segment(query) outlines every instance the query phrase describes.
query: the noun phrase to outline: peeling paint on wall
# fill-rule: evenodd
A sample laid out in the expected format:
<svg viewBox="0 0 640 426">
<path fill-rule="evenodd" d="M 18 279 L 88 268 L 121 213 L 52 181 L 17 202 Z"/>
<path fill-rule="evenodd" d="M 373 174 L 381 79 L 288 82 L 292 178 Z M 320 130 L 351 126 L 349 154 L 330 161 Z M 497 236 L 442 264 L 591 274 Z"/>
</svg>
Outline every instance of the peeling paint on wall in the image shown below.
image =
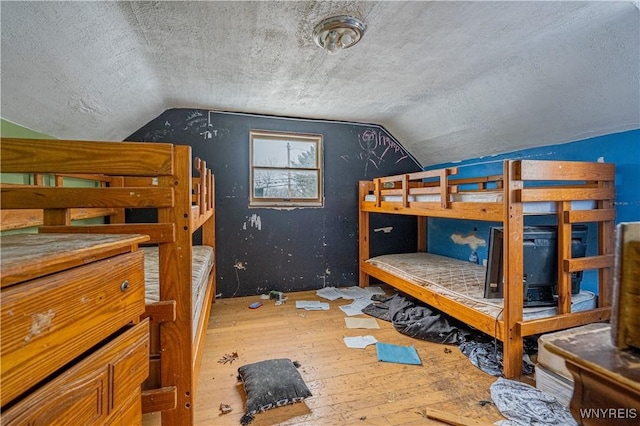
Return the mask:
<svg viewBox="0 0 640 426">
<path fill-rule="evenodd" d="M 486 240 L 478 237 L 473 233 L 466 236 L 464 236 L 458 233 L 451 234 L 451 239 L 454 243 L 462 245 L 468 245 L 474 252 L 478 247 L 482 247 L 486 246 Z"/>
<path fill-rule="evenodd" d="M 261 219 L 259 215 L 253 214 L 243 225 L 243 230 L 246 230 L 248 225 L 255 228 L 259 230 L 261 230 Z"/>
<path fill-rule="evenodd" d="M 374 232 L 378 232 L 389 233 L 393 230 L 393 227 L 391 226 L 387 227 L 383 227 L 374 229 Z"/>
</svg>

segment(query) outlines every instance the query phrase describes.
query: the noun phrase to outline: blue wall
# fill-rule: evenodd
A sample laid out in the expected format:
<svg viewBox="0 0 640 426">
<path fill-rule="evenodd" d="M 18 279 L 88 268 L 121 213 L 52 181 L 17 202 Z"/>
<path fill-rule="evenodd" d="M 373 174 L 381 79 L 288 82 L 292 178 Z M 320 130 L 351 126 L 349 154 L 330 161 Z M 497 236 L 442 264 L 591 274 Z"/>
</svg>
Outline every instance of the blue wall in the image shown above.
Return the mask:
<svg viewBox="0 0 640 426">
<path fill-rule="evenodd" d="M 502 174 L 502 159 L 524 159 L 583 161 L 602 161 L 616 164 L 616 222 L 640 221 L 640 129 L 563 144 L 523 150 L 494 156 L 466 160 L 455 163 L 440 164 L 424 168 L 426 170 L 457 166 L 470 166 L 462 168 L 461 175 Z M 471 254 L 471 246 L 464 244 L 456 244 L 451 237 L 456 234 L 464 238 L 473 235 L 485 241 L 486 245 L 478 247 L 477 252 L 480 263 L 487 258 L 487 251 L 489 240 L 489 227 L 498 224 L 483 222 L 443 219 L 430 219 L 428 229 L 429 251 L 435 253 L 466 260 Z M 583 289 L 597 292 L 596 271 L 585 271 L 582 284 Z M 595 226 L 589 226 L 588 255 L 595 254 L 597 246 L 597 235 Z M 552 225 L 555 218 L 541 217 L 526 217 L 525 225 Z"/>
</svg>

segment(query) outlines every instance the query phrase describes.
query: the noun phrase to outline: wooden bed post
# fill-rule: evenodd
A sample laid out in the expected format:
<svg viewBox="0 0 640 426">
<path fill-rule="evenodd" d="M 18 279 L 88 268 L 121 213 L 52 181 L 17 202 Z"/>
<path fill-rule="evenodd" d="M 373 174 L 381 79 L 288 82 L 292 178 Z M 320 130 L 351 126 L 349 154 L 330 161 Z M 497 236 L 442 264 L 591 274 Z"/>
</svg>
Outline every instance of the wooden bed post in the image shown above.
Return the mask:
<svg viewBox="0 0 640 426">
<path fill-rule="evenodd" d="M 205 302 L 207 306 L 205 313 L 206 317 L 208 318 L 210 314 L 211 304 L 215 303 L 216 293 L 217 272 L 216 251 L 216 237 L 215 222 L 216 218 L 215 211 L 215 183 L 214 176 L 210 170 L 207 174 L 207 209 L 211 211 L 211 216 L 202 226 L 202 244 L 209 246 L 214 248 L 213 255 L 214 256 L 211 274 L 212 280 L 210 287 L 211 287 L 211 296 Z M 196 364 L 199 366 L 201 360 L 197 360 Z M 200 356 L 203 350 L 199 350 L 198 353 Z"/>
<path fill-rule="evenodd" d="M 359 220 L 358 226 L 359 244 L 359 262 L 358 266 L 359 274 L 359 287 L 369 287 L 369 275 L 363 272 L 361 266 L 370 256 L 369 246 L 370 230 L 370 220 L 369 213 L 363 210 L 359 204 Z M 359 181 L 359 199 L 358 203 L 361 204 L 368 191 L 368 182 L 364 181 Z M 377 198 L 380 198 L 379 193 Z"/>
<path fill-rule="evenodd" d="M 417 216 L 417 252 L 428 252 L 428 240 L 427 236 L 428 230 L 427 224 L 428 224 L 426 216 Z"/>
<path fill-rule="evenodd" d="M 192 237 L 190 225 L 191 215 L 192 181 L 191 176 L 191 149 L 187 146 L 174 146 L 175 165 L 174 176 L 159 176 L 161 187 L 174 187 L 174 207 L 158 209 L 158 222 L 176 223 L 176 238 L 174 243 L 163 243 L 159 245 L 161 300 L 176 300 L 176 321 L 161 323 L 160 332 L 161 345 L 164 350 L 161 356 L 161 387 L 175 386 L 177 390 L 177 403 L 175 409 L 162 411 L 162 425 L 186 425 L 194 423 L 192 377 L 193 373 L 192 318 L 191 282 L 192 256 Z"/>
<path fill-rule="evenodd" d="M 518 323 L 522 321 L 523 314 L 523 205 L 519 200 L 520 190 L 524 187 L 520 175 L 520 161 L 509 160 L 504 162 L 504 176 L 505 184 L 504 193 L 505 207 L 503 248 L 504 260 L 503 264 L 504 276 L 504 286 L 503 290 L 505 302 L 503 315 L 504 327 L 504 338 L 503 342 L 504 366 L 503 373 L 506 378 L 516 378 L 522 376 L 523 342 Z"/>
<path fill-rule="evenodd" d="M 192 384 L 192 392 L 193 398 L 195 398 L 203 353 L 204 349 L 204 342 L 206 335 L 208 322 L 211 312 L 212 304 L 215 302 L 216 288 L 217 266 L 215 257 L 216 253 L 215 236 L 215 202 L 213 197 L 215 188 L 213 174 L 205 168 L 206 176 L 206 186 L 207 193 L 205 202 L 207 209 L 213 214 L 202 225 L 202 244 L 213 247 L 213 263 L 205 296 L 204 305 L 201 315 L 203 316 L 197 324 L 191 326 L 196 328 L 196 337 L 193 350 L 195 354 L 195 358 L 193 363 Z"/>
<path fill-rule="evenodd" d="M 613 255 L 615 244 L 615 222 L 613 217 L 611 220 L 602 220 L 598 222 L 598 235 L 599 255 Z M 598 307 L 609 307 L 612 303 L 613 271 L 613 267 L 607 267 L 605 268 L 600 268 L 598 272 L 598 289 L 599 293 L 598 302 Z M 615 215 L 614 200 L 612 199 L 598 201 L 598 208 L 603 209 L 612 209 Z M 602 182 L 598 186 L 606 188 L 615 188 L 615 182 L 612 180 L 608 181 Z"/>
<path fill-rule="evenodd" d="M 54 209 L 43 209 L 43 226 L 54 226 L 61 225 L 65 226 L 71 225 L 71 218 L 70 209 L 62 208 L 58 208 Z"/>
<path fill-rule="evenodd" d="M 565 314 L 571 312 L 571 277 L 572 273 L 565 268 L 564 260 L 572 258 L 571 246 L 572 234 L 572 224 L 565 219 L 569 216 L 564 213 L 571 210 L 571 201 L 558 202 L 557 215 L 557 244 L 558 250 L 557 254 L 558 300 L 558 314 Z"/>
<path fill-rule="evenodd" d="M 212 216 L 203 224 L 202 229 L 202 244 L 212 247 L 216 247 L 215 243 L 216 239 L 215 232 L 215 201 L 214 196 L 215 192 L 215 182 L 213 174 L 209 173 L 208 176 L 208 189 L 210 193 L 207 204 L 208 205 L 208 209 L 212 210 Z M 214 269 L 215 267 L 215 260 L 214 262 Z"/>
<path fill-rule="evenodd" d="M 115 214 L 110 217 L 109 223 L 125 223 L 125 208 L 117 208 Z M 124 187 L 124 177 L 113 177 L 109 183 L 109 187 Z"/>
</svg>

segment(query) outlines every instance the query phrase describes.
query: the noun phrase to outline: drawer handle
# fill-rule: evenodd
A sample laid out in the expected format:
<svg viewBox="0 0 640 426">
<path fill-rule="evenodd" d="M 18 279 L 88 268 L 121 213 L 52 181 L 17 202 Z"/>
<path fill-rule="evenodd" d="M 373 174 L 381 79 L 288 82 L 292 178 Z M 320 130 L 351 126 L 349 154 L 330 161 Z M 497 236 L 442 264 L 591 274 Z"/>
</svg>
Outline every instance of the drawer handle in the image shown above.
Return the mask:
<svg viewBox="0 0 640 426">
<path fill-rule="evenodd" d="M 120 288 L 123 293 L 127 291 L 129 289 L 130 285 L 128 280 L 124 280 L 121 285 Z"/>
</svg>

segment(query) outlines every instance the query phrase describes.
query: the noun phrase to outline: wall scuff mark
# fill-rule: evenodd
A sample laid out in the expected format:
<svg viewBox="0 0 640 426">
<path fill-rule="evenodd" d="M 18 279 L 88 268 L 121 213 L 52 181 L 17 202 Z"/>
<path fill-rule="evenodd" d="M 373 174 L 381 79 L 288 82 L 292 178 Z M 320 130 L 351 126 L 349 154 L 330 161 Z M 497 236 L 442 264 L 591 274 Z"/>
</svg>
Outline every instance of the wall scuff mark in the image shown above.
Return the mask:
<svg viewBox="0 0 640 426">
<path fill-rule="evenodd" d="M 255 229 L 261 230 L 261 217 L 255 214 L 253 214 L 243 225 L 243 230 L 247 230 L 247 224 L 252 227 L 257 228 Z"/>
<path fill-rule="evenodd" d="M 236 289 L 231 297 L 235 297 L 238 292 L 239 291 L 241 286 L 240 282 L 240 278 L 238 272 L 240 270 L 246 270 L 246 262 L 236 261 L 236 262 L 233 266 L 234 269 L 235 267 L 235 273 L 236 277 L 237 285 Z"/>
<path fill-rule="evenodd" d="M 378 232 L 389 233 L 393 230 L 393 227 L 391 226 L 387 227 L 378 228 L 374 229 L 374 232 Z"/>
</svg>

